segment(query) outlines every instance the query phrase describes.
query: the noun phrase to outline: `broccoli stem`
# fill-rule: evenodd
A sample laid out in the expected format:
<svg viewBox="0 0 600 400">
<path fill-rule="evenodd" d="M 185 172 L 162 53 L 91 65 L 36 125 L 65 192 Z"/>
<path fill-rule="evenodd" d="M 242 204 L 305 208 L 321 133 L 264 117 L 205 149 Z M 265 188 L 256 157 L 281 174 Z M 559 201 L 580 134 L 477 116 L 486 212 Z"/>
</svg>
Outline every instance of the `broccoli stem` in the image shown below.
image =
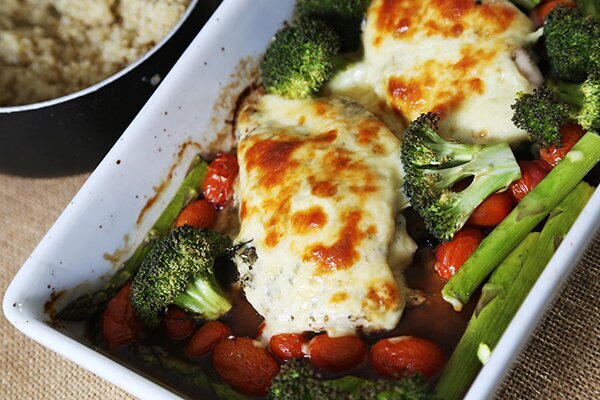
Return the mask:
<svg viewBox="0 0 600 400">
<path fill-rule="evenodd" d="M 584 96 L 581 90 L 581 83 L 571 83 L 560 81 L 553 86 L 557 89 L 558 98 L 563 102 L 569 105 L 578 109 L 582 107 L 584 100 Z"/>
<path fill-rule="evenodd" d="M 175 299 L 174 304 L 184 309 L 192 312 L 210 320 L 215 320 L 227 312 L 232 308 L 232 304 L 226 295 L 220 289 L 218 284 L 213 277 L 199 276 L 187 285 L 186 290 Z"/>
<path fill-rule="evenodd" d="M 536 226 L 550 213 L 600 160 L 600 137 L 594 132 L 589 131 L 578 142 L 556 166 L 481 243 L 477 249 L 453 277 L 446 284 L 442 290 L 443 298 L 454 306 L 455 310 L 461 310 L 463 305 L 467 302 L 475 290 L 496 267 L 527 235 Z"/>
<path fill-rule="evenodd" d="M 541 0 L 511 0 L 512 3 L 528 11 L 530 11 L 534 8 L 539 4 L 541 3 Z"/>
<path fill-rule="evenodd" d="M 465 210 L 463 219 L 466 220 L 475 208 L 491 194 L 498 191 L 498 188 L 506 189 L 511 183 L 521 177 L 521 172 L 509 146 L 503 143 L 484 147 L 473 156 L 468 164 L 460 164 L 453 167 L 438 170 L 441 180 L 434 185 L 439 190 L 449 187 L 464 178 L 473 177 L 473 182 L 460 193 L 460 209 Z"/>
<path fill-rule="evenodd" d="M 485 363 L 511 321 L 546 265 L 593 193 L 593 188 L 582 181 L 552 212 L 541 233 L 530 233 L 498 267 L 484 286 L 477 308 L 464 334 L 444 370 L 435 390 L 435 394 L 441 399 L 450 400 L 462 398 L 478 371 L 481 363 Z"/>
<path fill-rule="evenodd" d="M 130 280 L 140 267 L 142 261 L 157 240 L 166 234 L 173 224 L 182 209 L 199 195 L 208 165 L 197 155 L 193 160 L 189 171 L 175 195 L 129 259 L 125 261 L 119 269 L 104 286 L 94 292 L 81 295 L 63 308 L 56 315 L 57 319 L 77 321 L 87 319 L 99 312 L 111 298 L 115 296 L 122 286 Z"/>
</svg>

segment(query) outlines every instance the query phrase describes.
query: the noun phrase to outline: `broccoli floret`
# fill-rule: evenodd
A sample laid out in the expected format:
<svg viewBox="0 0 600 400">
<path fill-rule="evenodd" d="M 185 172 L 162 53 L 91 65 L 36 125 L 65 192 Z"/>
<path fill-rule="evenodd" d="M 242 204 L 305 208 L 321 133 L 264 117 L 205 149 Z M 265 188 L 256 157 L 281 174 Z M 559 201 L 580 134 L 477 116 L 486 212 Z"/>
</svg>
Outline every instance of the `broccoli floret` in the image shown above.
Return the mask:
<svg viewBox="0 0 600 400">
<path fill-rule="evenodd" d="M 476 207 L 492 193 L 504 189 L 521 176 L 520 169 L 508 144 L 504 143 L 492 145 L 462 144 L 445 140 L 436 133 L 438 118 L 435 113 L 422 114 L 417 120 L 410 123 L 404 137 L 401 154 L 405 175 L 404 189 L 413 208 L 421 215 L 429 232 L 441 240 L 450 240 L 453 236 L 465 223 Z M 471 183 L 460 192 L 453 191 L 453 185 L 466 178 L 473 178 Z"/>
<path fill-rule="evenodd" d="M 339 36 L 341 41 L 341 50 L 345 52 L 357 50 L 361 42 L 361 25 L 366 11 L 371 1 L 372 0 L 298 0 L 296 4 L 296 16 L 301 18 L 306 17 L 322 20 L 335 30 Z"/>
<path fill-rule="evenodd" d="M 570 117 L 577 121 L 585 130 L 592 130 L 596 131 L 600 130 L 600 75 L 593 74 L 581 84 L 566 83 L 562 82 L 557 84 L 558 93 L 558 97 L 563 101 L 570 106 Z"/>
<path fill-rule="evenodd" d="M 569 120 L 573 120 L 580 124 L 585 130 L 600 130 L 600 78 L 596 75 L 591 75 L 587 80 L 580 84 L 563 82 L 553 83 L 549 86 L 544 85 L 534 90 L 533 94 L 520 94 L 515 104 L 511 106 L 514 111 L 512 122 L 518 127 L 528 132 L 531 140 L 542 147 L 557 146 L 561 145 L 560 127 Z"/>
<path fill-rule="evenodd" d="M 356 400 L 425 400 L 431 398 L 430 390 L 422 378 L 418 375 L 409 376 L 400 380 L 366 380 L 352 376 L 348 376 L 333 380 L 326 380 L 318 379 L 313 369 L 304 361 L 294 359 L 285 363 L 274 380 L 268 394 L 268 399 L 273 400 L 279 399 L 294 400 L 331 400 L 335 399 Z"/>
<path fill-rule="evenodd" d="M 173 304 L 207 319 L 216 319 L 230 310 L 233 306 L 218 284 L 213 269 L 215 259 L 231 245 L 231 239 L 216 232 L 204 229 L 197 229 L 186 225 L 175 229 L 155 244 L 143 261 L 141 266 L 133 281 L 130 298 L 133 307 L 143 323 L 150 327 L 156 327 L 160 322 L 159 314 L 165 310 L 167 306 Z"/>
<path fill-rule="evenodd" d="M 564 6 L 557 6 L 547 16 L 544 27 L 545 42 L 548 55 L 551 65 L 560 79 L 572 82 L 583 82 L 591 72 L 600 71 L 600 24 L 591 16 L 583 16 L 580 10 Z"/>
<path fill-rule="evenodd" d="M 512 119 L 513 123 L 518 127 L 528 132 L 531 140 L 542 147 L 548 147 L 554 145 L 561 145 L 561 139 L 560 128 L 569 118 L 569 108 L 559 100 L 557 92 L 545 85 L 535 89 L 532 94 L 519 94 L 516 103 L 510 106 L 514 112 Z"/>
<path fill-rule="evenodd" d="M 295 25 L 285 27 L 277 33 L 273 41 L 267 50 L 261 63 L 261 76 L 267 92 L 280 95 L 287 98 L 305 98 L 318 91 L 325 82 L 332 76 L 337 56 L 339 52 L 339 39 L 336 33 L 322 21 L 307 19 L 299 19 Z"/>
</svg>

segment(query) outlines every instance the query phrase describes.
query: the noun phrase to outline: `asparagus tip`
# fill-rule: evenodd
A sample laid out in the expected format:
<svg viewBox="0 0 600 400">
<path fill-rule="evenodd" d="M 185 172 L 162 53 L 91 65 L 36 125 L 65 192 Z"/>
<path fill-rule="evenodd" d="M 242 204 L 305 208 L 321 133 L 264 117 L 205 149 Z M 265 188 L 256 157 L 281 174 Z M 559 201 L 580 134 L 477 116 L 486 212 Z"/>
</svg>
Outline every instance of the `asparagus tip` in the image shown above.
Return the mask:
<svg viewBox="0 0 600 400">
<path fill-rule="evenodd" d="M 455 297 L 453 293 L 449 293 L 451 292 L 450 290 L 446 290 L 446 286 L 442 291 L 442 296 L 445 301 L 451 304 L 455 311 L 458 312 L 462 311 L 463 305 L 462 301 Z"/>
</svg>

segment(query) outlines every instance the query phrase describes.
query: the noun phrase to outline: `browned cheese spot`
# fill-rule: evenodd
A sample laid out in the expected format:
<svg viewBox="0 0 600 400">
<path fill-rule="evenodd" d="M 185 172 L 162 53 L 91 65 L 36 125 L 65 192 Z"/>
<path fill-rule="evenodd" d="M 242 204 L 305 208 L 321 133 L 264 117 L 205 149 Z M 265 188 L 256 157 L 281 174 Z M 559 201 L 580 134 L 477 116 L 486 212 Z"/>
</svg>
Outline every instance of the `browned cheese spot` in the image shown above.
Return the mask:
<svg viewBox="0 0 600 400">
<path fill-rule="evenodd" d="M 310 247 L 304 257 L 305 262 L 316 263 L 318 274 L 325 274 L 340 270 L 351 268 L 360 257 L 357 248 L 366 235 L 357 227 L 362 218 L 362 211 L 355 210 L 350 212 L 346 215 L 346 223 L 340 231 L 338 235 L 338 239 L 331 245 L 316 244 Z"/>
<path fill-rule="evenodd" d="M 291 218 L 292 227 L 297 234 L 306 234 L 321 229 L 327 222 L 327 216 L 321 207 L 317 206 L 314 206 L 306 210 L 300 211 L 293 214 Z"/>
<path fill-rule="evenodd" d="M 336 292 L 331 296 L 330 301 L 332 303 L 339 303 L 343 302 L 347 300 L 349 296 L 348 295 L 346 292 Z"/>
<path fill-rule="evenodd" d="M 398 307 L 400 298 L 397 288 L 393 285 L 389 283 L 385 283 L 382 285 L 377 285 L 371 286 L 364 302 L 363 306 L 368 309 L 369 305 L 374 306 L 378 309 L 387 311 Z"/>
</svg>

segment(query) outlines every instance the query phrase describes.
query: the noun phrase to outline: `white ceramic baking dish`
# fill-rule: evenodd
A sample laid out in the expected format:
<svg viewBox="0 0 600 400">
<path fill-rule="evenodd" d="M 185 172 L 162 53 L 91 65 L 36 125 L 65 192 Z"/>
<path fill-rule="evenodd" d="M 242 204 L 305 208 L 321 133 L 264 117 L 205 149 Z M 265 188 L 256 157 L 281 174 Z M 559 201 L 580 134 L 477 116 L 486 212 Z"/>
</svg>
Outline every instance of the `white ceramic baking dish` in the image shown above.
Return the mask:
<svg viewBox="0 0 600 400">
<path fill-rule="evenodd" d="M 20 270 L 7 290 L 3 304 L 4 314 L 14 326 L 36 341 L 140 398 L 155 399 L 178 398 L 175 394 L 97 351 L 84 336 L 78 326 L 61 327 L 49 323 L 43 307 L 52 292 L 72 288 L 87 281 L 87 287 L 98 285 L 102 276 L 111 272 L 113 267 L 106 254 L 119 254 L 124 260 L 149 228 L 178 186 L 192 157 L 197 151 L 194 146 L 183 146 L 187 142 L 197 142 L 206 152 L 211 150 L 210 144 L 221 138 L 221 146 L 227 147 L 231 144 L 225 139 L 232 108 L 238 95 L 252 79 L 250 71 L 274 34 L 291 15 L 294 0 L 228 0 L 223 3 L 190 46 L 143 109 L 64 211 Z M 592 199 L 554 256 L 501 340 L 488 363 L 482 370 L 466 398 L 470 400 L 487 398 L 491 395 L 561 285 L 567 278 L 582 251 L 595 231 L 600 220 L 600 192 L 596 191 Z M 167 182 L 161 196 L 138 224 L 140 212 L 162 182 Z M 172 180 L 165 181 L 173 165 Z M 115 249 L 130 249 L 115 253 Z"/>
</svg>

